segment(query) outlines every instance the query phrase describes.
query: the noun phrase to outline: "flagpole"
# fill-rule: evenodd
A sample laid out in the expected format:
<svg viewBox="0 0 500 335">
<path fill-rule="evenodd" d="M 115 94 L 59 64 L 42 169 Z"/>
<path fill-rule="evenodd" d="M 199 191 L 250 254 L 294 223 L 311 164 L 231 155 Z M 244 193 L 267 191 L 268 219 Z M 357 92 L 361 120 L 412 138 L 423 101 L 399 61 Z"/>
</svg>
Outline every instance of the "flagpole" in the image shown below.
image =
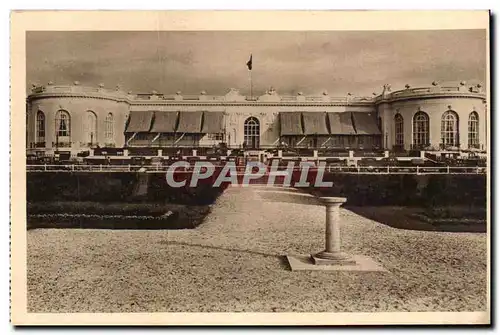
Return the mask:
<svg viewBox="0 0 500 335">
<path fill-rule="evenodd" d="M 250 76 L 251 92 L 251 100 L 253 100 L 253 89 L 252 74 L 252 70 L 250 70 Z"/>
<path fill-rule="evenodd" d="M 251 93 L 251 100 L 253 100 L 253 90 L 252 73 L 252 66 L 253 58 L 252 60 L 252 55 L 251 53 L 249 61 L 246 64 L 248 69 L 250 73 L 249 72 L 250 77 Z"/>
</svg>

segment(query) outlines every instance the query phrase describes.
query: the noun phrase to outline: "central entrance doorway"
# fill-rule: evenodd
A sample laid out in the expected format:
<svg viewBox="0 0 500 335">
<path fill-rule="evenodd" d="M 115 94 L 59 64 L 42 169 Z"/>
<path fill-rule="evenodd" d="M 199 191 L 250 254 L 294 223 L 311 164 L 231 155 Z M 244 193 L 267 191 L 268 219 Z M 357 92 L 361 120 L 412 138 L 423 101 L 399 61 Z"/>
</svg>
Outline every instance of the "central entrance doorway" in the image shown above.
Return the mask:
<svg viewBox="0 0 500 335">
<path fill-rule="evenodd" d="M 258 119 L 254 117 L 250 117 L 245 120 L 244 125 L 244 141 L 245 147 L 251 149 L 255 149 L 259 148 L 260 144 L 260 123 Z"/>
</svg>

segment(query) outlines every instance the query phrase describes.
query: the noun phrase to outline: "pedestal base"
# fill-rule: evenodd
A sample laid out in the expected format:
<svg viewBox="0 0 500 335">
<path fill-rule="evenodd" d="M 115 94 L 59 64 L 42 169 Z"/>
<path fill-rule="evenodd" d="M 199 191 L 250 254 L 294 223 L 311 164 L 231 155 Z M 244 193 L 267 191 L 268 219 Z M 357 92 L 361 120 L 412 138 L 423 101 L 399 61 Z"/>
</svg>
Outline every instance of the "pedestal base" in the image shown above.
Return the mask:
<svg viewBox="0 0 500 335">
<path fill-rule="evenodd" d="M 389 272 L 370 257 L 361 255 L 354 255 L 350 256 L 351 263 L 338 264 L 340 263 L 330 264 L 316 263 L 314 259 L 315 256 L 307 255 L 286 255 L 288 262 L 292 271 L 303 271 L 307 270 L 318 271 L 345 271 L 368 272 Z"/>
<path fill-rule="evenodd" d="M 331 253 L 324 251 L 319 253 L 311 256 L 315 265 L 355 265 L 356 261 L 349 255 L 341 252 L 337 253 Z"/>
</svg>

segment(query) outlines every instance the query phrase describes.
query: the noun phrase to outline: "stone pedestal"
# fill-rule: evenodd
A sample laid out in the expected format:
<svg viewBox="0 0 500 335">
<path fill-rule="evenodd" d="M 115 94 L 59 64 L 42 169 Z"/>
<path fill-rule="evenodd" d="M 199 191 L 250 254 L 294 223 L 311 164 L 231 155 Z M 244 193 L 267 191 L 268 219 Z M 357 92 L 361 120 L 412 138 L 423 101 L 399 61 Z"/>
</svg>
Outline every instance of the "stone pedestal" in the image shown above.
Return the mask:
<svg viewBox="0 0 500 335">
<path fill-rule="evenodd" d="M 124 149 L 123 151 L 123 155 L 124 157 L 128 157 L 129 156 L 129 152 L 128 149 Z"/>
<path fill-rule="evenodd" d="M 194 149 L 192 151 L 192 156 L 197 156 L 197 151 L 198 150 Z"/>
<path fill-rule="evenodd" d="M 325 249 L 322 251 L 313 255 L 287 255 L 287 259 L 292 271 L 308 270 L 317 271 L 344 271 L 375 272 L 387 272 L 382 266 L 369 257 L 360 255 L 350 255 L 341 251 L 341 244 L 339 207 L 348 200 L 346 198 L 338 197 L 322 197 L 320 199 L 326 208 L 325 239 Z"/>
<path fill-rule="evenodd" d="M 355 261 L 348 255 L 342 252 L 341 251 L 340 225 L 339 212 L 339 207 L 348 199 L 337 197 L 324 197 L 320 200 L 325 204 L 326 210 L 326 218 L 325 241 L 325 250 L 322 251 L 312 256 L 314 263 L 320 265 L 330 265 L 351 264 L 355 264 Z"/>
<path fill-rule="evenodd" d="M 282 158 L 283 151 L 282 150 L 278 150 L 278 157 L 281 158 Z"/>
<path fill-rule="evenodd" d="M 162 149 L 158 149 L 157 152 L 157 156 L 161 157 L 162 155 L 163 157 L 163 150 Z"/>
</svg>

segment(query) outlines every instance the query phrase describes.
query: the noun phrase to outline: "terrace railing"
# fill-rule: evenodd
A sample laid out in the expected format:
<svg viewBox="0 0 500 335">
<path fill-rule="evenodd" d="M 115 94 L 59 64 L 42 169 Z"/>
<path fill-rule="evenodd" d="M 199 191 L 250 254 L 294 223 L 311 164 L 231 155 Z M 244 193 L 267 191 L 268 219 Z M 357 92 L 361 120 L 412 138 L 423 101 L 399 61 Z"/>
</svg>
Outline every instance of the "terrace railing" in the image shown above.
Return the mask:
<svg viewBox="0 0 500 335">
<path fill-rule="evenodd" d="M 426 167 L 422 166 L 363 166 L 354 167 L 340 166 L 335 164 L 331 164 L 326 166 L 326 171 L 331 173 L 354 174 L 418 174 L 486 174 L 486 167 L 479 167 L 473 166 L 471 167 L 463 166 L 458 167 L 452 166 Z M 42 164 L 37 165 L 27 165 L 27 172 L 66 172 L 70 173 L 79 172 L 132 172 L 155 173 L 167 173 L 169 169 L 169 165 L 164 164 L 140 165 L 125 164 L 121 165 L 92 164 L 72 164 L 66 165 L 60 164 L 56 165 Z M 177 168 L 174 173 L 192 173 L 192 167 L 185 170 Z M 212 161 L 215 166 L 223 167 L 223 162 Z M 245 165 L 237 166 L 237 171 L 245 171 Z M 296 171 L 301 169 L 296 167 Z M 315 171 L 312 167 L 310 171 Z"/>
</svg>

